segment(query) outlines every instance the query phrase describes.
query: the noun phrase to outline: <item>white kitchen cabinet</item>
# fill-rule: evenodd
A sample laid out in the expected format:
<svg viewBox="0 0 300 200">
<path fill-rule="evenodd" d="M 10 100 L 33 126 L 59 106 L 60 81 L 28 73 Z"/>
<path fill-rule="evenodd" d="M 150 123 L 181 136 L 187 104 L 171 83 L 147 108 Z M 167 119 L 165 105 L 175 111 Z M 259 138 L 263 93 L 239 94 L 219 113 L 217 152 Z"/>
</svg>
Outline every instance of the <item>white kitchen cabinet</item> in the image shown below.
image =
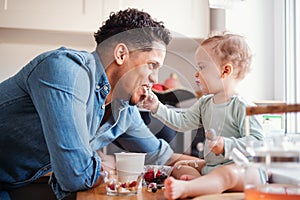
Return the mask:
<svg viewBox="0 0 300 200">
<path fill-rule="evenodd" d="M 209 13 L 208 0 L 150 0 L 64 0 L 49 0 L 45 1 L 37 0 L 0 0 L 0 27 L 5 28 L 31 29 L 42 30 L 66 31 L 85 32 L 95 32 L 108 17 L 111 11 L 115 12 L 130 7 L 141 9 L 149 13 L 159 21 L 163 21 L 166 27 L 172 31 L 175 36 L 180 37 L 203 38 L 209 33 Z"/>
<path fill-rule="evenodd" d="M 9 28 L 31 29 L 44 30 L 66 31 L 87 32 L 95 32 L 101 24 L 103 20 L 103 6 L 104 0 L 49 0 L 45 1 L 39 0 L 0 0 L 0 27 Z"/>
<path fill-rule="evenodd" d="M 177 37 L 181 37 L 200 38 L 206 37 L 209 32 L 209 7 L 208 0 L 112 0 L 106 2 L 104 6 L 104 15 L 109 15 L 108 11 L 116 11 L 130 7 L 141 9 L 149 13 L 154 18 L 160 21 L 163 21 L 166 27 L 173 32 L 178 33 Z"/>
</svg>

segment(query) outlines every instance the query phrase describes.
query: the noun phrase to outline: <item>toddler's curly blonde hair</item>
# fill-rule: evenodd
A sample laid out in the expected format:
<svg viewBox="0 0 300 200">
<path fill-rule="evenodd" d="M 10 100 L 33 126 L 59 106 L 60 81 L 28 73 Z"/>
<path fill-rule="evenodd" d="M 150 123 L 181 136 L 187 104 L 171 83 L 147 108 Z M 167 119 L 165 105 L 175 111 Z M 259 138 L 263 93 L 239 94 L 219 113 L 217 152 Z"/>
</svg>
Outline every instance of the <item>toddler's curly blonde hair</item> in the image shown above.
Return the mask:
<svg viewBox="0 0 300 200">
<path fill-rule="evenodd" d="M 222 32 L 220 33 L 213 33 L 207 38 L 201 42 L 201 46 L 211 45 L 212 52 L 217 58 L 221 63 L 223 65 L 229 63 L 233 65 L 234 69 L 238 71 L 235 78 L 239 79 L 243 79 L 246 75 L 251 69 L 252 57 L 252 53 L 246 41 L 245 37 L 241 36 L 242 35 L 235 34 L 228 32 Z"/>
</svg>

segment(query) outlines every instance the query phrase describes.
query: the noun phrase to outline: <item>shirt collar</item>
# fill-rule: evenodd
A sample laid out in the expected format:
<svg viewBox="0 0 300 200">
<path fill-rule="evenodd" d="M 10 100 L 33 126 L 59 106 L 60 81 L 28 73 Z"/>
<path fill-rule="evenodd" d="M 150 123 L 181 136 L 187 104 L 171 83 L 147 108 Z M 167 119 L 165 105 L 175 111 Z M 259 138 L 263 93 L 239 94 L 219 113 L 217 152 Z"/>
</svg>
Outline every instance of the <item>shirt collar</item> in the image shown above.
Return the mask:
<svg viewBox="0 0 300 200">
<path fill-rule="evenodd" d="M 95 51 L 93 51 L 92 54 L 94 56 L 96 67 L 95 80 L 97 81 L 96 84 L 100 87 L 98 88 L 103 88 L 105 85 L 108 89 L 107 90 L 108 94 L 111 88 L 111 87 L 106 74 L 102 63 L 97 52 Z"/>
</svg>

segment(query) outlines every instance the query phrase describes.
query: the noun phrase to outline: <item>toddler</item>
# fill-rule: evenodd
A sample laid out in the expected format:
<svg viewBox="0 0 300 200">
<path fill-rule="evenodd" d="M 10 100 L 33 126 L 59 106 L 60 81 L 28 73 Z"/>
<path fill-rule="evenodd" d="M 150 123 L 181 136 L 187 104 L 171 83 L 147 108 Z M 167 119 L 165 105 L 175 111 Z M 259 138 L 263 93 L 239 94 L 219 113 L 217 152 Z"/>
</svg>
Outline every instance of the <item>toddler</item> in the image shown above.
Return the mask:
<svg viewBox="0 0 300 200">
<path fill-rule="evenodd" d="M 226 33 L 220 34 L 211 36 L 203 41 L 198 48 L 195 54 L 195 58 L 197 70 L 195 74 L 195 80 L 203 95 L 196 103 L 184 112 L 177 112 L 168 108 L 158 101 L 157 97 L 153 94 L 149 98 L 144 101 L 143 107 L 149 109 L 153 115 L 162 121 L 168 126 L 178 131 L 182 132 L 203 127 L 211 133 L 216 132 L 215 137 L 207 137 L 204 146 L 204 160 L 186 161 L 180 161 L 176 163 L 172 175 L 165 182 L 165 198 L 170 199 L 185 198 L 214 193 L 221 193 L 225 191 L 243 191 L 243 187 L 244 183 L 242 170 L 233 163 L 229 158 L 231 152 L 234 147 L 245 153 L 246 148 L 245 125 L 246 107 L 255 105 L 247 101 L 239 95 L 236 91 L 237 86 L 244 78 L 250 70 L 252 55 L 244 37 L 236 34 Z M 251 116 L 249 121 L 250 123 L 250 139 L 259 140 L 263 140 L 262 127 L 256 116 Z"/>
</svg>

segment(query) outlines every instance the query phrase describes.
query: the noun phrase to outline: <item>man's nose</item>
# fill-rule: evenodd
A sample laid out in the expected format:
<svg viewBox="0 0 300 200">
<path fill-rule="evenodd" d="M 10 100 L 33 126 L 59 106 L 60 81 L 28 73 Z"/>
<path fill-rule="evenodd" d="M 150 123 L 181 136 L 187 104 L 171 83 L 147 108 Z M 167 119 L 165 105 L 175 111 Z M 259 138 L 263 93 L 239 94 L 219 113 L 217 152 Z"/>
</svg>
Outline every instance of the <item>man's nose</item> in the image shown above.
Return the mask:
<svg viewBox="0 0 300 200">
<path fill-rule="evenodd" d="M 156 72 L 154 72 L 149 75 L 149 79 L 151 83 L 157 83 L 158 81 L 158 73 Z"/>
</svg>

